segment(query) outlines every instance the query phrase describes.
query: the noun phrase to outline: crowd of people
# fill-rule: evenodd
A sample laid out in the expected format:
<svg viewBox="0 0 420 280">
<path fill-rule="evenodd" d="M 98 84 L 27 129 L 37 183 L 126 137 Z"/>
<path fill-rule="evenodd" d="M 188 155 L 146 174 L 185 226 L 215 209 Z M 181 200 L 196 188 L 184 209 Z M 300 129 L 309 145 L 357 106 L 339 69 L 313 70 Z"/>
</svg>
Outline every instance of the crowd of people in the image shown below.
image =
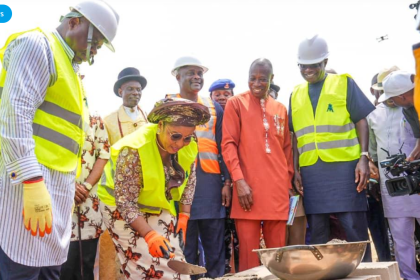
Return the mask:
<svg viewBox="0 0 420 280">
<path fill-rule="evenodd" d="M 177 260 L 206 267 L 206 275 L 191 275 L 192 279 L 222 277 L 225 273 L 242 271 L 261 265 L 258 257 L 252 250 L 264 246 L 271 248 L 303 244 L 324 244 L 335 238 L 351 242 L 372 240 L 379 261 L 397 260 L 403 279 L 418 279 L 415 242 L 420 233 L 420 195 L 390 196 L 385 182 L 389 176 L 378 163 L 402 150 L 410 161 L 420 159 L 420 123 L 415 106 L 420 105 L 414 74 L 394 66 L 374 72 L 370 92 L 376 98 L 373 105 L 350 74 L 339 74 L 327 68 L 329 53 L 327 41 L 318 35 L 302 40 L 297 51 L 298 68 L 304 81 L 292 90 L 288 107 L 277 101 L 280 87 L 273 82 L 275 68 L 267 58 L 258 58 L 250 64 L 248 80 L 249 91 L 234 94 L 235 82 L 225 78 L 214 81 L 207 91 L 203 88 L 207 67 L 194 57 L 182 57 L 176 60 L 173 69 L 167 69 L 180 85 L 172 93 L 160 95 L 151 113 L 146 114 L 139 104 L 148 81 L 136 67 L 121 69 L 112 90 L 123 102 L 116 111 L 103 118 L 90 112 L 79 69 L 81 62 L 92 64 L 102 44 L 113 50 L 112 41 L 117 32 L 119 16 L 107 3 L 96 0 L 87 0 L 74 6 L 53 32 L 37 29 L 11 35 L 0 52 L 2 71 L 0 75 L 0 141 L 1 145 L 0 176 L 0 279 L 95 279 L 95 263 L 99 265 L 98 279 L 187 279 L 191 276 L 172 270 L 169 263 Z M 288 226 L 290 196 L 301 196 L 293 224 Z M 368 245 L 363 261 L 372 261 L 371 245 Z M 415 58 L 420 57 L 415 45 Z"/>
</svg>

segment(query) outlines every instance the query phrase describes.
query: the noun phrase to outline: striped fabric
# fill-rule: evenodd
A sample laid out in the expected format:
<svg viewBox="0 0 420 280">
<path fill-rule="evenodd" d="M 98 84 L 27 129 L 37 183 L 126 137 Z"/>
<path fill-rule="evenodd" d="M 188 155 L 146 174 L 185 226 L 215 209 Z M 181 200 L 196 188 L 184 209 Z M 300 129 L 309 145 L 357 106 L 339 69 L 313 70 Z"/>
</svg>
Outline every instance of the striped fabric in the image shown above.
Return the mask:
<svg viewBox="0 0 420 280">
<path fill-rule="evenodd" d="M 71 231 L 71 209 L 74 197 L 75 171 L 66 173 L 56 171 L 39 164 L 34 153 L 34 142 L 32 138 L 32 122 L 36 110 L 44 101 L 47 87 L 53 86 L 57 79 L 53 55 L 46 37 L 38 31 L 33 31 L 22 35 L 9 45 L 4 57 L 3 67 L 9 72 L 2 93 L 2 98 L 0 108 L 0 133 L 1 149 L 0 172 L 0 246 L 7 255 L 15 262 L 29 266 L 52 266 L 59 265 L 66 261 Z M 24 228 L 22 215 L 23 203 L 23 187 L 22 182 L 37 176 L 43 176 L 52 200 L 53 216 L 53 228 L 52 233 L 42 238 L 33 236 Z M 71 62 L 75 54 L 55 30 L 53 34 L 58 37 Z M 78 64 L 73 64 L 74 71 L 78 72 Z"/>
</svg>

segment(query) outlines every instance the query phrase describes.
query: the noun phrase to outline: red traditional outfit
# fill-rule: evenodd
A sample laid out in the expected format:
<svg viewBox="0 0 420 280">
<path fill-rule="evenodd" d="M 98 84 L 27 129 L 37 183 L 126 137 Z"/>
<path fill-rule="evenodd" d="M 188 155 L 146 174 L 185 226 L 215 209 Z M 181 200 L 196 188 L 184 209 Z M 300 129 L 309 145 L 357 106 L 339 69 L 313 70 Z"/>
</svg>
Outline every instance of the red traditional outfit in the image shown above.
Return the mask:
<svg viewBox="0 0 420 280">
<path fill-rule="evenodd" d="M 239 203 L 236 186 L 234 185 L 231 217 L 235 219 L 240 245 L 239 271 L 245 270 L 259 265 L 259 261 L 256 253 L 252 253 L 252 249 L 259 249 L 260 223 L 264 220 L 263 231 L 265 242 L 268 248 L 285 246 L 286 224 L 289 207 L 289 196 L 288 191 L 291 187 L 291 181 L 294 174 L 291 142 L 288 124 L 286 107 L 269 96 L 263 103 L 248 91 L 228 99 L 224 114 L 222 150 L 224 159 L 234 182 L 244 178 L 252 190 L 253 205 L 250 212 L 244 212 Z M 264 115 L 268 126 L 264 127 Z"/>
</svg>

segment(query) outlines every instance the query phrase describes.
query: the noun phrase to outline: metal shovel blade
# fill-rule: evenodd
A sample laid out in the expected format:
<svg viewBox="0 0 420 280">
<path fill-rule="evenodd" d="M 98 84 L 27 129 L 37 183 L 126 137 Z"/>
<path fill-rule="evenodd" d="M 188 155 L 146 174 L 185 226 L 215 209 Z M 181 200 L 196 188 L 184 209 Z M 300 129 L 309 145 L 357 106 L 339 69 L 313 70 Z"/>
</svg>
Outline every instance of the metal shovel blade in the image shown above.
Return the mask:
<svg viewBox="0 0 420 280">
<path fill-rule="evenodd" d="M 189 275 L 193 275 L 202 274 L 207 272 L 206 268 L 181 261 L 177 260 L 169 260 L 167 264 L 169 268 L 181 274 Z"/>
</svg>

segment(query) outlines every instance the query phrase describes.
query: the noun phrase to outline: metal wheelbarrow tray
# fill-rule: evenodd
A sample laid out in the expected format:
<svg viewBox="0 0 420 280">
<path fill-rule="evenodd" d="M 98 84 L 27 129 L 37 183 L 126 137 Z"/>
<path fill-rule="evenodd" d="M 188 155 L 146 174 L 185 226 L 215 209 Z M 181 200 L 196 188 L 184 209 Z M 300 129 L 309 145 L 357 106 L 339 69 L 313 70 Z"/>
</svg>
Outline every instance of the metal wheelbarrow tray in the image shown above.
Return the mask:
<svg viewBox="0 0 420 280">
<path fill-rule="evenodd" d="M 314 245 L 299 245 L 276 248 L 252 250 L 257 253 L 262 264 L 273 274 L 281 279 L 290 280 L 307 280 L 330 279 L 339 279 L 347 277 L 350 273 L 354 271 L 361 261 L 365 253 L 367 245 L 371 241 L 356 242 L 336 243 Z"/>
</svg>

